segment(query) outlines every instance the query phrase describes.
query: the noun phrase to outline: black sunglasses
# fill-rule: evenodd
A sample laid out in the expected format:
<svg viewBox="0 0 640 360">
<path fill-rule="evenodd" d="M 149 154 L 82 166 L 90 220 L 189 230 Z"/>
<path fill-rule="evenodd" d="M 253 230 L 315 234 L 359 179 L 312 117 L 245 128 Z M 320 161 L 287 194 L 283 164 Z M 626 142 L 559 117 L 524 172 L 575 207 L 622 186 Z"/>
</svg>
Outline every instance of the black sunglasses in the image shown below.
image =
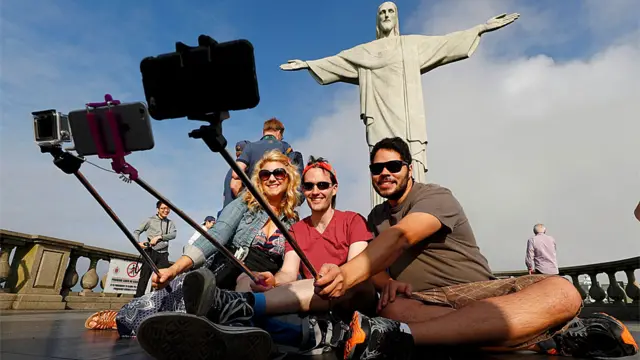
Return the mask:
<svg viewBox="0 0 640 360">
<path fill-rule="evenodd" d="M 408 164 L 401 160 L 394 160 L 392 161 L 377 163 L 370 164 L 369 167 L 371 174 L 375 175 L 379 175 L 385 168 L 392 173 L 396 173 L 400 172 L 403 166 Z"/>
<path fill-rule="evenodd" d="M 326 190 L 333 185 L 331 184 L 333 183 L 327 182 L 322 181 L 317 183 L 309 182 L 305 182 L 302 184 L 305 191 L 309 191 L 313 190 L 314 186 L 317 186 L 319 190 Z"/>
<path fill-rule="evenodd" d="M 282 180 L 286 178 L 288 175 L 285 169 L 283 168 L 277 168 L 272 171 L 266 170 L 260 170 L 258 174 L 259 177 L 261 181 L 265 181 L 269 179 L 272 175 L 278 180 Z"/>
</svg>

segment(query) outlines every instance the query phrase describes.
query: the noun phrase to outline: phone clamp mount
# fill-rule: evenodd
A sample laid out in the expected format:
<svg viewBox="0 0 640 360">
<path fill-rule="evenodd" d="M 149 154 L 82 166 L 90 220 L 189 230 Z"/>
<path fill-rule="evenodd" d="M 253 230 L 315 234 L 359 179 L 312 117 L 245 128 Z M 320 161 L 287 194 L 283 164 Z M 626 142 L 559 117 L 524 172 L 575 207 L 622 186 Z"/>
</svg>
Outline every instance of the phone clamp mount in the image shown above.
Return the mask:
<svg viewBox="0 0 640 360">
<path fill-rule="evenodd" d="M 125 161 L 125 157 L 131 153 L 125 151 L 124 144 L 120 135 L 120 129 L 115 116 L 111 110 L 113 107 L 121 104 L 120 100 L 114 100 L 110 94 L 104 94 L 104 102 L 86 103 L 87 119 L 92 136 L 100 159 L 111 159 L 112 170 L 119 174 L 128 175 L 130 181 L 135 181 L 138 177 L 138 173 L 136 169 Z M 115 152 L 111 154 L 106 151 L 106 146 L 101 140 L 99 126 L 95 118 L 95 114 L 91 112 L 93 108 L 108 106 L 107 117 L 108 125 L 112 135 L 112 139 L 114 143 Z"/>
<path fill-rule="evenodd" d="M 209 122 L 209 125 L 204 125 L 190 132 L 188 136 L 195 139 L 202 139 L 212 152 L 220 153 L 221 155 L 234 172 L 238 175 L 243 184 L 258 202 L 268 215 L 271 220 L 281 232 L 287 241 L 298 255 L 303 263 L 310 273 L 315 279 L 319 279 L 318 273 L 284 225 L 254 186 L 244 171 L 241 170 L 235 160 L 226 149 L 227 141 L 222 132 L 222 121 L 229 117 L 227 112 L 215 112 L 210 114 L 200 115 L 191 115 L 186 117 L 190 120 L 196 120 Z"/>
</svg>

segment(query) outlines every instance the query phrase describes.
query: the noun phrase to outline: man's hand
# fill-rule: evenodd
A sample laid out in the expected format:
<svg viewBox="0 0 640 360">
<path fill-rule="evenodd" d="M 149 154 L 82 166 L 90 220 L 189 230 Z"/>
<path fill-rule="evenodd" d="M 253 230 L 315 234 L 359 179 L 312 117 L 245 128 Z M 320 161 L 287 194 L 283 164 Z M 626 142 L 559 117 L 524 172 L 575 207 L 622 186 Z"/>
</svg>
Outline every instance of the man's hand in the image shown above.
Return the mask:
<svg viewBox="0 0 640 360">
<path fill-rule="evenodd" d="M 150 240 L 149 242 L 151 246 L 155 246 L 162 237 L 160 236 L 156 236 L 151 239 Z"/>
<path fill-rule="evenodd" d="M 318 272 L 320 279 L 316 280 L 314 285 L 316 294 L 324 299 L 338 298 L 344 295 L 347 290 L 344 281 L 344 276 L 340 267 L 334 264 L 324 264 Z"/>
<path fill-rule="evenodd" d="M 146 242 L 139 242 L 139 244 L 143 249 L 147 248 Z"/>
<path fill-rule="evenodd" d="M 290 60 L 285 64 L 280 65 L 280 69 L 285 71 L 292 70 L 299 70 L 309 68 L 308 64 L 304 61 L 295 59 L 297 60 Z"/>
<path fill-rule="evenodd" d="M 262 284 L 257 284 L 253 281 L 251 281 L 250 286 L 253 292 L 264 292 L 271 289 L 275 287 L 276 283 L 275 276 L 270 272 L 260 272 L 255 274 L 258 279 L 261 280 Z"/>
<path fill-rule="evenodd" d="M 162 289 L 167 286 L 170 282 L 172 280 L 178 275 L 175 269 L 171 267 L 163 269 L 159 269 L 160 276 L 159 279 L 157 274 L 153 273 L 151 279 L 152 283 L 152 287 L 156 289 Z"/>
<path fill-rule="evenodd" d="M 501 28 L 513 22 L 519 18 L 521 14 L 515 13 L 509 14 L 503 13 L 488 20 L 485 25 L 485 32 L 490 32 Z"/>
<path fill-rule="evenodd" d="M 530 275 L 533 274 L 533 270 L 531 269 L 529 269 L 528 272 Z"/>
<path fill-rule="evenodd" d="M 405 283 L 401 282 L 391 279 L 390 278 L 384 287 L 381 293 L 381 297 L 378 304 L 377 311 L 379 312 L 390 303 L 394 302 L 397 294 L 401 294 L 407 297 L 411 297 L 412 293 L 412 288 L 410 284 Z"/>
</svg>

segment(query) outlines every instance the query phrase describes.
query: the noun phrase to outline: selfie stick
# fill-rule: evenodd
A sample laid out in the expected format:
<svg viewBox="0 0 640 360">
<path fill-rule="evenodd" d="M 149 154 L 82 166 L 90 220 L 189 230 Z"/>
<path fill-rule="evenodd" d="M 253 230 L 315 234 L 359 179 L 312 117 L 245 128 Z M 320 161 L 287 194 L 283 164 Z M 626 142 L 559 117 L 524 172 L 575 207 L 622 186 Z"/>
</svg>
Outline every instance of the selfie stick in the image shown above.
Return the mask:
<svg viewBox="0 0 640 360">
<path fill-rule="evenodd" d="M 76 177 L 100 205 L 141 254 L 146 262 L 154 271 L 159 277 L 159 271 L 147 253 L 143 251 L 138 243 L 133 236 L 115 213 L 93 187 L 79 170 L 84 160 L 64 151 L 58 146 L 52 146 L 47 148 L 41 147 L 41 152 L 49 152 L 54 158 L 54 164 L 65 173 L 75 175 Z"/>
<path fill-rule="evenodd" d="M 123 143 L 115 116 L 111 111 L 107 111 L 107 119 L 115 149 L 115 154 L 110 154 L 105 151 L 105 147 L 101 140 L 99 129 L 94 116 L 89 110 L 89 108 L 108 106 L 116 106 L 120 104 L 120 100 L 114 100 L 109 94 L 105 94 L 105 102 L 87 104 L 87 118 L 92 135 L 95 143 L 99 158 L 112 159 L 112 168 L 116 173 L 128 175 L 130 180 L 135 182 L 158 200 L 165 204 L 181 218 L 208 240 L 234 264 L 257 284 L 262 284 L 263 282 L 255 276 L 249 268 L 235 257 L 228 249 L 217 241 L 200 226 L 172 203 L 139 177 L 137 170 L 127 163 L 123 158 L 131 152 L 125 152 Z M 139 244 L 134 240 L 130 239 L 139 251 L 148 257 L 147 253 L 143 251 Z M 149 261 L 157 275 L 160 276 L 157 266 L 151 261 Z"/>
<path fill-rule="evenodd" d="M 242 182 L 255 198 L 292 247 L 314 278 L 318 279 L 319 277 L 317 272 L 304 253 L 285 227 L 253 185 L 246 174 L 239 167 L 226 149 L 227 142 L 222 133 L 221 118 L 221 114 L 218 112 L 209 115 L 197 116 L 190 116 L 187 118 L 193 120 L 208 121 L 210 125 L 203 126 L 189 133 L 189 137 L 197 139 L 202 139 L 212 152 L 219 152 L 231 168 L 240 178 Z"/>
</svg>

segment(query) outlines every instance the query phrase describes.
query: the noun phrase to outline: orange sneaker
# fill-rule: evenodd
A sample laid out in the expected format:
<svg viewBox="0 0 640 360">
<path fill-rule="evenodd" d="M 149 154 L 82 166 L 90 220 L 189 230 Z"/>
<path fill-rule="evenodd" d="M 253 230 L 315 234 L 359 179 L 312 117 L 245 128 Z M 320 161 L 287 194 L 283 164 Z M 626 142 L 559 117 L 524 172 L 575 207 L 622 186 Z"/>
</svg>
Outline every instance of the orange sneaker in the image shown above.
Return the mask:
<svg viewBox="0 0 640 360">
<path fill-rule="evenodd" d="M 632 335 L 626 326 L 621 322 L 615 318 L 605 313 L 596 313 L 588 317 L 574 319 L 565 331 L 556 335 L 552 338 L 537 344 L 546 354 L 579 357 L 621 357 L 632 356 L 638 353 L 638 346 Z"/>
<path fill-rule="evenodd" d="M 350 323 L 350 332 L 344 346 L 344 360 L 357 359 L 363 360 L 382 359 L 411 359 L 414 345 L 413 337 L 403 329 L 403 323 L 380 317 L 370 318 L 359 312 L 355 312 Z"/>
</svg>

